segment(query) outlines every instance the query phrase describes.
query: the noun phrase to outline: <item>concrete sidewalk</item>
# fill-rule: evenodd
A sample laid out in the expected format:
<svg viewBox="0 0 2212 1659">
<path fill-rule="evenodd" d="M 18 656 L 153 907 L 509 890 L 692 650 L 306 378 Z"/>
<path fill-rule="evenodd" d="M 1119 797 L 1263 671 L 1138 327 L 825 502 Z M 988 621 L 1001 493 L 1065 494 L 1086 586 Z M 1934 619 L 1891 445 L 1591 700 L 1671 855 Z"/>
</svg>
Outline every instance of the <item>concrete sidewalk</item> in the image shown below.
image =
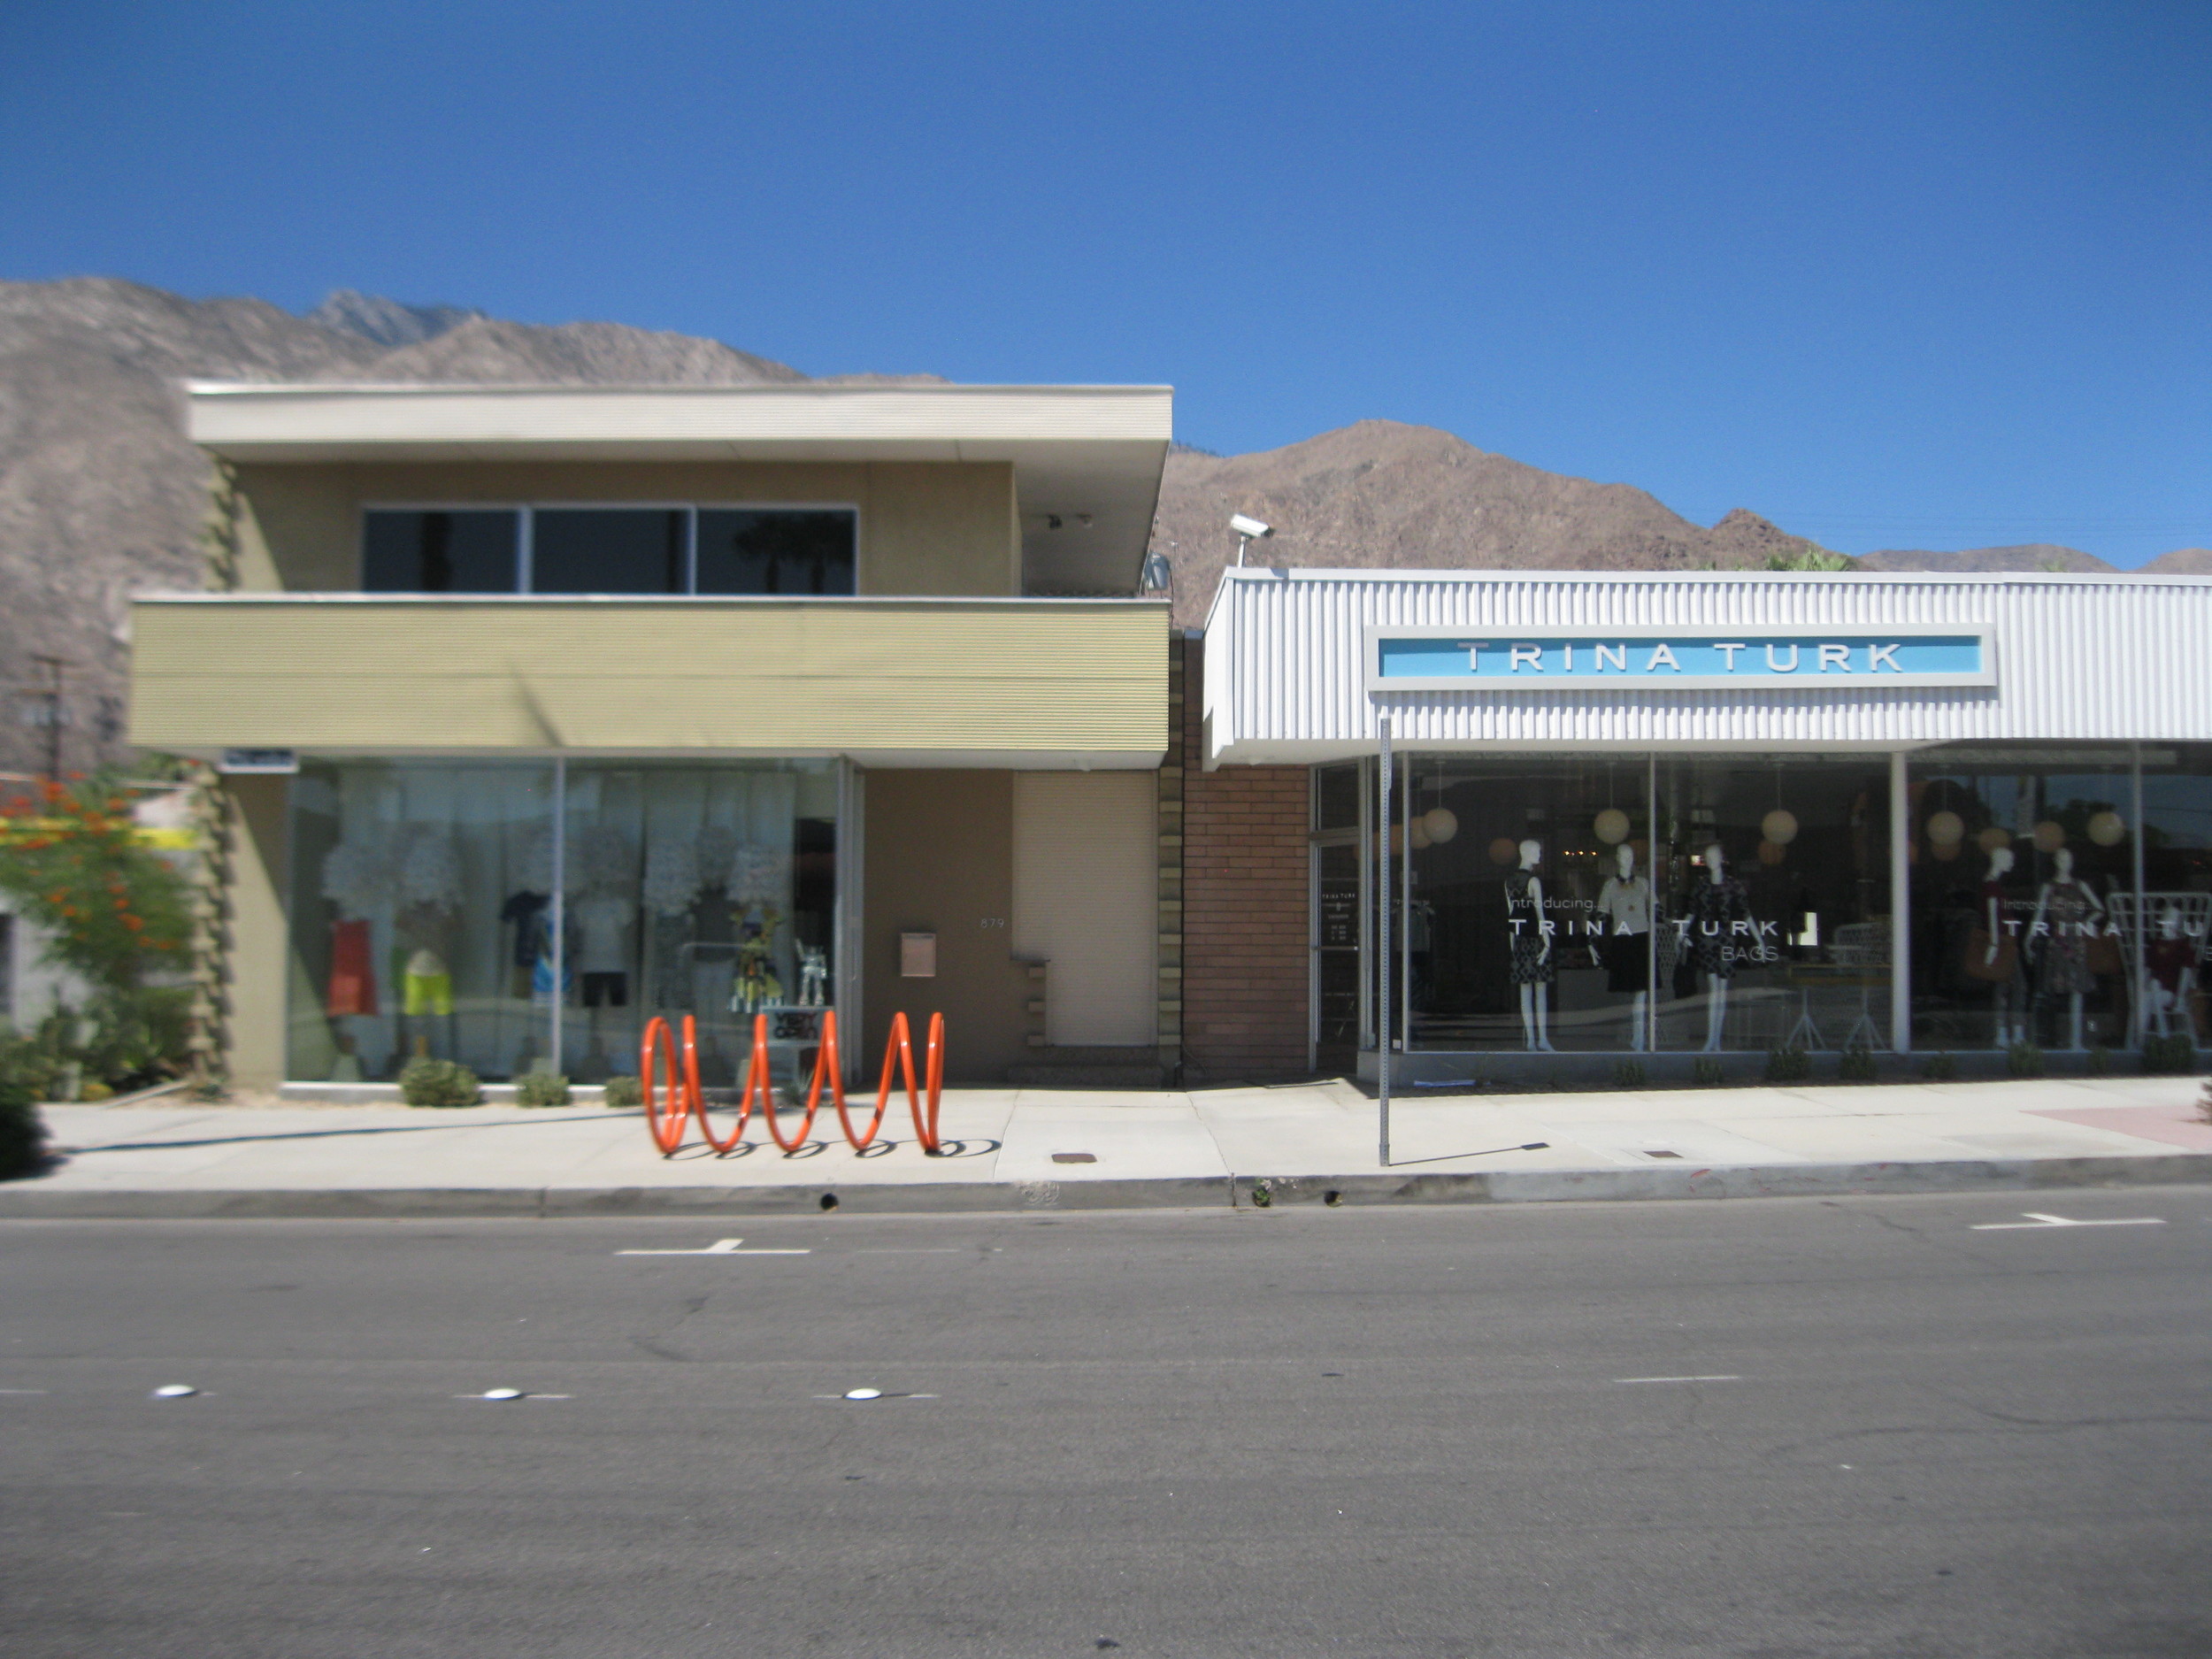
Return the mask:
<svg viewBox="0 0 2212 1659">
<path fill-rule="evenodd" d="M 0 1185 L 0 1217 L 624 1213 L 735 1214 L 850 1207 L 879 1210 L 1729 1196 L 2212 1180 L 2212 1126 L 2199 1117 L 2200 1080 L 2188 1077 L 1421 1097 L 1394 1104 L 1392 1168 L 1378 1165 L 1375 1101 L 1347 1082 L 1183 1093 L 957 1089 L 943 1096 L 944 1156 L 924 1156 L 901 1102 L 894 1101 L 889 1146 L 855 1155 L 826 1108 L 808 1147 L 786 1156 L 756 1123 L 741 1152 L 718 1159 L 692 1135 L 674 1158 L 659 1156 L 637 1111 L 484 1106 L 445 1112 L 391 1106 L 61 1106 L 44 1109 L 60 1162 L 41 1177 Z"/>
</svg>

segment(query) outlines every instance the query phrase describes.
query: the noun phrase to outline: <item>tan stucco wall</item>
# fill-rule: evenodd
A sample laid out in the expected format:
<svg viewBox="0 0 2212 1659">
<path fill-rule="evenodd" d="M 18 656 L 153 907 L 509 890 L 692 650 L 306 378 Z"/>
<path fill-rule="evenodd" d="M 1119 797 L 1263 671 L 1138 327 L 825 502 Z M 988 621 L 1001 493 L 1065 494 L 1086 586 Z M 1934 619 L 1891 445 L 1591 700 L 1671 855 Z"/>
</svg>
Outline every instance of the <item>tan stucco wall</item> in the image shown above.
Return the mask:
<svg viewBox="0 0 2212 1659">
<path fill-rule="evenodd" d="M 211 752 L 227 745 L 417 753 L 544 749 L 975 757 L 1034 751 L 1094 756 L 1103 764 L 1155 764 L 1165 744 L 1167 611 L 1164 603 L 843 601 L 313 599 L 142 600 L 134 607 L 133 741 L 172 752 Z"/>
<path fill-rule="evenodd" d="M 857 506 L 860 524 L 859 590 L 862 594 L 979 596 L 1018 595 L 1021 579 L 1020 536 L 1012 466 L 1002 463 L 487 463 L 243 464 L 235 468 L 242 503 L 240 567 L 242 587 L 345 592 L 359 588 L 360 509 L 365 504 L 508 503 L 637 501 L 676 504 L 813 503 Z"/>
<path fill-rule="evenodd" d="M 1011 956 L 1013 774 L 984 771 L 876 771 L 866 776 L 863 998 L 868 1032 L 863 1052 L 864 1076 L 877 1078 L 893 1012 L 906 1010 L 916 1038 L 918 1068 L 930 1012 L 943 1011 L 947 1024 L 947 1077 L 960 1081 L 1003 1081 L 1006 1068 L 1026 1055 L 1028 974 Z M 938 972 L 933 980 L 900 977 L 900 934 L 910 930 L 937 933 Z"/>
<path fill-rule="evenodd" d="M 288 982 L 291 957 L 284 899 L 288 887 L 287 856 L 287 778 L 242 776 L 224 780 L 223 791 L 231 829 L 232 873 L 227 899 L 228 1067 L 234 1087 L 273 1090 L 285 1073 Z"/>
</svg>

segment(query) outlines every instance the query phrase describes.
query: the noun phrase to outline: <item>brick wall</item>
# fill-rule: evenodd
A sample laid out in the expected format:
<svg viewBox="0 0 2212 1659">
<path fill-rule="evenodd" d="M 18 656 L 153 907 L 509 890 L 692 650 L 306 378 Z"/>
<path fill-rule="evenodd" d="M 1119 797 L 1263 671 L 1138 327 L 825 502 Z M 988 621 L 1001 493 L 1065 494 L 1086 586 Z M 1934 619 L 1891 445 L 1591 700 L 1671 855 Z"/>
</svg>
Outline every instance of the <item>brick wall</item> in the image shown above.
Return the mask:
<svg viewBox="0 0 2212 1659">
<path fill-rule="evenodd" d="M 1194 1086 L 1306 1075 L 1309 1041 L 1310 776 L 1307 767 L 1225 766 L 1210 773 L 1202 770 L 1201 643 L 1186 641 L 1183 724 L 1182 1024 L 1185 1083 Z"/>
</svg>

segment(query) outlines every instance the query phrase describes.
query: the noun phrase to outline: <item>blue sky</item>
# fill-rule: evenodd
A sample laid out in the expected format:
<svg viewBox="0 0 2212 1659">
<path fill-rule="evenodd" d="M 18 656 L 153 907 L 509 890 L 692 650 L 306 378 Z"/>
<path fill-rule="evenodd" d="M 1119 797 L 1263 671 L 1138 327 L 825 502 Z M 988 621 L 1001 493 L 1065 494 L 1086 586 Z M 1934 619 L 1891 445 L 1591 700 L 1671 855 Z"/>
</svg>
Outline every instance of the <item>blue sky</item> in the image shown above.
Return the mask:
<svg viewBox="0 0 2212 1659">
<path fill-rule="evenodd" d="M 250 294 L 305 310 L 333 287 L 472 305 L 531 322 L 597 318 L 711 335 L 811 372 L 929 370 L 962 380 L 1171 381 L 1184 440 L 1228 453 L 1276 446 L 1369 416 L 1432 424 L 1538 466 L 1642 487 L 1701 523 L 1740 505 L 1845 550 L 2057 541 L 2127 564 L 2212 537 L 2212 6 L 2197 0 L 2007 4 L 1017 5 L 318 4 L 12 0 L 0 10 L 0 276 L 112 273 L 195 295 Z"/>
</svg>

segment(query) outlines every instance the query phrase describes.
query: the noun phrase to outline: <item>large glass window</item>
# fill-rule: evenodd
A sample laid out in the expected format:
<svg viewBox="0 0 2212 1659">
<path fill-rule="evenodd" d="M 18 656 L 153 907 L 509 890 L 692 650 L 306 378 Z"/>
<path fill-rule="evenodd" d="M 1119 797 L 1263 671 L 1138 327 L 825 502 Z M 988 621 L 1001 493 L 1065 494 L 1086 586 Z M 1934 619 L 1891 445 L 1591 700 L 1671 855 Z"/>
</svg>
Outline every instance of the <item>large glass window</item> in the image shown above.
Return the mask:
<svg viewBox="0 0 2212 1659">
<path fill-rule="evenodd" d="M 2024 1043 L 2062 1049 L 2134 1044 L 2145 1033 L 2201 1037 L 2206 939 L 2212 900 L 2212 749 L 2147 745 L 2141 752 L 2140 806 L 2137 804 L 2136 753 L 2120 746 L 2069 750 L 2044 745 L 2011 751 L 1985 747 L 1917 755 L 1911 760 L 1915 1046 L 1983 1048 Z"/>
<path fill-rule="evenodd" d="M 850 595 L 856 591 L 856 516 L 851 511 L 702 508 L 697 513 L 697 593 L 737 595 Z"/>
<path fill-rule="evenodd" d="M 1417 1049 L 1575 1051 L 1889 1047 L 1890 937 L 1886 757 L 1758 762 L 1623 755 L 1553 757 L 1414 757 L 1394 805 L 1394 977 L 1405 1037 Z M 1370 857 L 1382 846 L 1379 831 L 1367 838 Z"/>
<path fill-rule="evenodd" d="M 359 762 L 304 765 L 291 785 L 293 881 L 289 1076 L 303 1080 L 365 1081 L 391 1079 L 417 1053 L 464 1061 L 486 1078 L 503 1079 L 528 1068 L 545 1048 L 544 1009 L 534 1005 L 533 968 L 542 953 L 543 897 L 552 887 L 553 766 L 542 762 L 506 764 Z"/>
<path fill-rule="evenodd" d="M 1502 760 L 1481 757 L 1415 757 L 1406 771 L 1408 788 L 1394 807 L 1393 850 L 1406 849 L 1396 968 L 1410 1047 L 1427 1049 L 1631 1050 L 1647 1040 L 1653 915 L 1645 757 L 1582 760 Z"/>
<path fill-rule="evenodd" d="M 683 509 L 590 508 L 537 509 L 531 516 L 530 589 L 535 593 L 681 594 L 689 590 L 687 514 Z"/>
<path fill-rule="evenodd" d="M 857 512 L 851 508 L 640 506 L 611 505 L 485 508 L 372 508 L 364 513 L 362 584 L 369 592 L 849 595 L 856 591 Z"/>
<path fill-rule="evenodd" d="M 1893 946 L 1887 755 L 1832 758 L 1784 757 L 1767 760 L 1661 756 L 1654 766 L 1664 923 L 1656 931 L 1656 1017 L 1661 1048 L 1761 1051 L 1788 1046 L 1809 1051 L 1890 1048 Z"/>
<path fill-rule="evenodd" d="M 572 764 L 567 772 L 566 806 L 574 977 L 564 1033 L 565 1067 L 583 1081 L 633 1069 L 644 1022 L 658 1013 L 678 1028 L 687 1013 L 696 1020 L 703 1085 L 725 1087 L 741 1079 L 757 1012 L 769 1013 L 771 1041 L 780 1049 L 813 1043 L 834 981 L 837 775 L 832 762 L 710 767 L 632 763 Z"/>
<path fill-rule="evenodd" d="M 513 510 L 379 510 L 365 515 L 362 588 L 369 592 L 479 593 L 514 592 L 518 578 L 519 517 Z"/>
<path fill-rule="evenodd" d="M 767 1014 L 780 1079 L 804 1067 L 819 1036 L 820 1010 L 834 999 L 838 771 L 826 762 L 696 764 L 366 762 L 307 764 L 293 785 L 292 972 L 289 1074 L 298 1080 L 388 1080 L 417 1053 L 463 1061 L 488 1080 L 551 1069 L 586 1083 L 634 1071 L 641 1025 L 655 1013 L 697 1020 L 704 1083 L 726 1087 L 741 1076 L 756 1012 Z"/>
</svg>

